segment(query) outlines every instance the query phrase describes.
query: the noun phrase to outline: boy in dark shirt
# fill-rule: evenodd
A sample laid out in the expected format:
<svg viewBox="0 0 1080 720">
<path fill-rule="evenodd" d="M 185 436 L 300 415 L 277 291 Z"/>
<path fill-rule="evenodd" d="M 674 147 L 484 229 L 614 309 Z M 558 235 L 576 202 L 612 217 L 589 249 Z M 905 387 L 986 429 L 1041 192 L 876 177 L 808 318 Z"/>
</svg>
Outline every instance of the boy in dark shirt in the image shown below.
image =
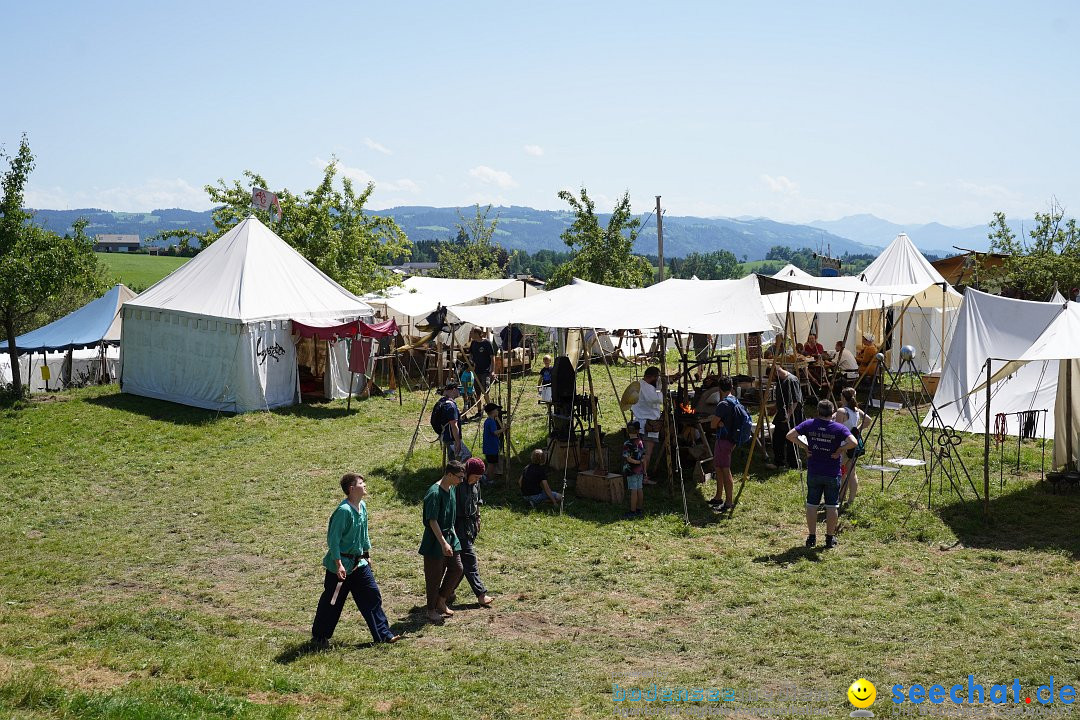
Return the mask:
<svg viewBox="0 0 1080 720">
<path fill-rule="evenodd" d="M 537 449 L 532 452 L 530 464 L 524 470 L 520 485 L 523 498 L 532 505 L 547 502 L 557 505 L 563 497 L 558 493 L 551 490 L 547 480 L 547 468 L 545 464 L 545 454 L 543 450 Z"/>
</svg>

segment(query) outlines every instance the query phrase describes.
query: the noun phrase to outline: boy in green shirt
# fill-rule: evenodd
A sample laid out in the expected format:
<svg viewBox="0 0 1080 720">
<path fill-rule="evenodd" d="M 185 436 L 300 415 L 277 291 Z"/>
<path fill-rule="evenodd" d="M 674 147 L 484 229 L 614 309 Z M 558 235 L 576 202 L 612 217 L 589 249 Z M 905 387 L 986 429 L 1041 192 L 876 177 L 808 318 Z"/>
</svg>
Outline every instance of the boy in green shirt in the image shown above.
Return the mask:
<svg viewBox="0 0 1080 720">
<path fill-rule="evenodd" d="M 431 622 L 440 623 L 455 613 L 447 605 L 447 599 L 453 592 L 462 576 L 463 568 L 460 556 L 461 546 L 455 530 L 456 510 L 456 500 L 454 488 L 464 479 L 465 467 L 460 461 L 452 460 L 446 464 L 443 477 L 428 489 L 423 501 L 423 538 L 418 552 L 423 556 L 427 601 L 427 617 Z"/>
<path fill-rule="evenodd" d="M 312 628 L 313 644 L 325 646 L 334 632 L 347 598 L 350 593 L 368 625 L 375 642 L 396 642 L 400 637 L 391 631 L 381 604 L 381 595 L 369 562 L 370 543 L 368 535 L 366 503 L 362 500 L 367 494 L 364 478 L 356 473 L 346 473 L 339 483 L 346 496 L 330 517 L 327 534 L 328 551 L 322 560 L 325 571 L 324 590 L 319 602 Z"/>
</svg>

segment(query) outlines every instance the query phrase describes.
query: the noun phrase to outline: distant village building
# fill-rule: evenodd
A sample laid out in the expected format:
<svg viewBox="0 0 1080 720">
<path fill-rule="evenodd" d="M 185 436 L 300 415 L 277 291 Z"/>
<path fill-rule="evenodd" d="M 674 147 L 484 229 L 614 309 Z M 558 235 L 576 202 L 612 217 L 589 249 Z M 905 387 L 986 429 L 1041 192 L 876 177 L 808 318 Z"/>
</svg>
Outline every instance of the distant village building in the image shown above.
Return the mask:
<svg viewBox="0 0 1080 720">
<path fill-rule="evenodd" d="M 396 265 L 388 266 L 384 266 L 385 269 L 398 274 L 408 276 L 414 276 L 418 275 L 423 276 L 428 275 L 439 268 L 439 262 L 407 262 Z"/>
<path fill-rule="evenodd" d="M 95 243 L 93 249 L 96 252 L 131 252 L 139 250 L 141 245 L 139 235 L 131 234 L 98 234 L 95 239 Z"/>
</svg>

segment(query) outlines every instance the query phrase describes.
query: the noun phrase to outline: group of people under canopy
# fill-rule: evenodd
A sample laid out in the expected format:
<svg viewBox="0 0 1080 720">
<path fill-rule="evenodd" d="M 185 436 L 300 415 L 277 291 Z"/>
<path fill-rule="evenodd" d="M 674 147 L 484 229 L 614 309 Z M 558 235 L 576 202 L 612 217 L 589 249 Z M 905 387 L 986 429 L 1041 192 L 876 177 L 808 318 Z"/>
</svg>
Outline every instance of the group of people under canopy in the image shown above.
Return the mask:
<svg viewBox="0 0 1080 720">
<path fill-rule="evenodd" d="M 812 332 L 807 334 L 803 342 L 792 343 L 784 333 L 777 333 L 771 343 L 764 348 L 762 353 L 765 358 L 780 361 L 800 361 L 805 364 L 806 374 L 804 381 L 818 395 L 837 395 L 841 387 L 853 385 L 863 386 L 873 380 L 877 372 L 879 350 L 874 333 L 862 332 L 861 341 L 854 354 L 843 340 L 837 340 L 832 350 L 826 350 L 818 340 L 816 334 Z"/>
</svg>

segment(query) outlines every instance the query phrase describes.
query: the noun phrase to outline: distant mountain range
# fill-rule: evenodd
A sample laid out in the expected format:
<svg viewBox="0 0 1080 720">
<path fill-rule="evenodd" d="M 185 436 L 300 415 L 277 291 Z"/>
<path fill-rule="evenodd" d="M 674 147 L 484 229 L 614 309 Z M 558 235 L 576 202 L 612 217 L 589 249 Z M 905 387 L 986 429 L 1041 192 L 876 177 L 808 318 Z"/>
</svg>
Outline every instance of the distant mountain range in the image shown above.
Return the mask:
<svg viewBox="0 0 1080 720">
<path fill-rule="evenodd" d="M 683 257 L 690 253 L 729 250 L 741 260 L 762 260 L 773 245 L 829 250 L 835 255 L 877 253 L 900 232 L 907 232 L 920 249 L 939 255 L 953 254 L 952 245 L 975 249 L 987 248 L 986 227 L 951 228 L 936 223 L 901 226 L 870 215 L 854 215 L 834 221 L 820 221 L 804 225 L 783 223 L 763 218 L 703 218 L 664 215 L 664 256 Z M 187 229 L 202 232 L 212 227 L 211 211 L 161 209 L 146 213 L 130 213 L 92 209 L 62 210 L 34 209 L 36 222 L 60 234 L 70 232 L 73 222 L 84 216 L 89 222 L 87 234 L 138 234 L 145 240 L 164 230 Z M 494 207 L 490 216 L 498 215 L 497 241 L 505 248 L 530 251 L 567 249 L 559 236 L 573 221 L 568 211 L 537 210 L 526 207 Z M 448 239 L 459 221 L 459 209 L 416 206 L 401 206 L 372 213 L 394 218 L 412 241 Z M 644 224 L 635 248 L 638 253 L 656 254 L 655 216 L 641 216 Z M 460 212 L 468 218 L 468 207 Z M 601 215 L 601 221 L 606 222 L 609 216 Z"/>
<path fill-rule="evenodd" d="M 890 222 L 869 214 L 858 214 L 831 221 L 812 221 L 809 225 L 852 240 L 874 246 L 885 247 L 901 232 L 905 232 L 922 251 L 943 256 L 957 254 L 956 248 L 984 251 L 989 248 L 988 229 L 989 217 L 987 224 L 961 228 L 951 227 L 936 223 L 903 225 Z M 1023 227 L 1032 228 L 1034 220 L 1007 219 L 1011 229 L 1019 236 Z"/>
</svg>

